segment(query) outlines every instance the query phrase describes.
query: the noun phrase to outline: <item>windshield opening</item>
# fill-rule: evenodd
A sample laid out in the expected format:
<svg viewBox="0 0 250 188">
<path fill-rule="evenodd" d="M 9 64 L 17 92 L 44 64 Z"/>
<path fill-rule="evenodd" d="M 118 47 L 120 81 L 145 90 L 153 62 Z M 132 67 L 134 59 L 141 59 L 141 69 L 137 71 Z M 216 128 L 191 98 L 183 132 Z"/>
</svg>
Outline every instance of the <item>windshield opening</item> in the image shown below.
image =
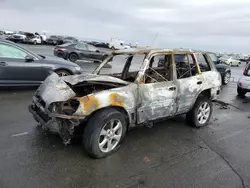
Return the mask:
<svg viewBox="0 0 250 188">
<path fill-rule="evenodd" d="M 107 75 L 121 79 L 125 81 L 132 82 L 136 81 L 137 75 L 142 66 L 144 60 L 146 56 L 146 54 L 135 54 L 131 55 L 127 54 L 122 54 L 120 55 L 116 55 L 112 58 L 105 64 L 108 64 L 112 66 L 112 68 L 105 68 L 108 66 L 103 66 L 100 70 L 98 74 L 101 75 Z"/>
</svg>

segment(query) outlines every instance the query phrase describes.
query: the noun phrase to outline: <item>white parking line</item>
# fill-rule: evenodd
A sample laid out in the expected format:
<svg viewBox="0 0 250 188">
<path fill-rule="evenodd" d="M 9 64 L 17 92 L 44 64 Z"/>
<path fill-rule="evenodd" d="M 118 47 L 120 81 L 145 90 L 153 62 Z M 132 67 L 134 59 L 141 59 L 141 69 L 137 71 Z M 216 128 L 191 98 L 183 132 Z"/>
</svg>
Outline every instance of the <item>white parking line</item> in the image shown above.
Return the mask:
<svg viewBox="0 0 250 188">
<path fill-rule="evenodd" d="M 15 137 L 27 135 L 29 133 L 27 132 L 22 132 L 24 133 L 20 133 L 11 135 L 11 137 Z"/>
</svg>

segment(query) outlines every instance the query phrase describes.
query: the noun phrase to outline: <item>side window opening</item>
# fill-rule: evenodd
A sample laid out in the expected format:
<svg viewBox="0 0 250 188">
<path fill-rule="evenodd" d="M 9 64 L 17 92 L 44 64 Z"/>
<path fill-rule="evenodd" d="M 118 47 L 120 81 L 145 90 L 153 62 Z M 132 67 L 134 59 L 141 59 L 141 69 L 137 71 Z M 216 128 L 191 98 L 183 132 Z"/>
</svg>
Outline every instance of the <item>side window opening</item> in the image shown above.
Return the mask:
<svg viewBox="0 0 250 188">
<path fill-rule="evenodd" d="M 189 78 L 188 77 L 194 76 L 198 73 L 197 69 L 193 56 L 189 54 L 175 54 L 175 63 L 176 65 L 177 79 Z"/>
<path fill-rule="evenodd" d="M 197 54 L 196 55 L 197 59 L 201 72 L 206 72 L 211 70 L 211 68 L 209 64 L 207 59 L 204 54 L 199 53 Z"/>
<path fill-rule="evenodd" d="M 145 75 L 145 83 L 154 83 L 159 82 L 170 81 L 172 80 L 171 69 L 171 56 L 170 54 L 168 55 L 157 55 L 152 57 L 150 61 L 149 68 L 146 70 Z"/>
</svg>

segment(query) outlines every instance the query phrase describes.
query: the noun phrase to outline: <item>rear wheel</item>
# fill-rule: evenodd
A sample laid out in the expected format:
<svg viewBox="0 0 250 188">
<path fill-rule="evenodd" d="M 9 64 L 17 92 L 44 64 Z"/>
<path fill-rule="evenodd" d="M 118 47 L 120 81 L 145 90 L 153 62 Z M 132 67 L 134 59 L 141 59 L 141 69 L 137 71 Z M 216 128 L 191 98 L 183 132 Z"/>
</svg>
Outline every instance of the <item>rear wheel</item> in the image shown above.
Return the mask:
<svg viewBox="0 0 250 188">
<path fill-rule="evenodd" d="M 120 145 L 126 134 L 127 127 L 125 118 L 123 114 L 115 109 L 105 109 L 96 113 L 92 116 L 88 122 L 84 132 L 83 135 L 83 143 L 87 152 L 91 157 L 96 158 L 102 158 L 107 156 L 119 149 Z"/>
<path fill-rule="evenodd" d="M 229 72 L 226 72 L 224 76 L 222 82 L 224 83 L 222 84 L 226 84 L 225 85 L 229 83 L 231 75 Z"/>
<path fill-rule="evenodd" d="M 78 59 L 78 55 L 76 53 L 73 53 L 69 54 L 69 55 L 68 59 L 72 62 L 76 62 Z"/>
<path fill-rule="evenodd" d="M 242 89 L 243 88 L 237 87 L 237 91 L 238 95 L 243 97 L 243 95 L 244 97 L 247 92 Z"/>
<path fill-rule="evenodd" d="M 56 73 L 61 77 L 71 75 L 68 71 L 64 70 L 58 70 L 54 72 Z"/>
<path fill-rule="evenodd" d="M 187 113 L 186 117 L 187 123 L 191 126 L 198 127 L 196 128 L 202 127 L 207 125 L 211 117 L 213 109 L 212 107 L 212 103 L 210 99 L 209 98 L 205 96 L 200 96 L 196 101 L 191 111 Z"/>
</svg>

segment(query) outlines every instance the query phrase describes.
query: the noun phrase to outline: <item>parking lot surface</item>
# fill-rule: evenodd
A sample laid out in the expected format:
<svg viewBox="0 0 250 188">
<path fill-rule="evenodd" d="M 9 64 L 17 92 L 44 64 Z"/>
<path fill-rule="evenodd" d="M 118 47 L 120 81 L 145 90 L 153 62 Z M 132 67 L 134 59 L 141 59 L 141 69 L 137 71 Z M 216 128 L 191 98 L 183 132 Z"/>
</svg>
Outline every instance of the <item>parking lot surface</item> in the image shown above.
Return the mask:
<svg viewBox="0 0 250 188">
<path fill-rule="evenodd" d="M 239 98 L 236 93 L 236 84 L 233 80 L 237 80 L 242 73 L 244 66 L 232 67 L 232 80 L 230 84 L 222 87 L 221 99 L 230 105 L 214 104 L 214 112 L 210 123 L 207 127 L 196 129 L 186 125 L 184 116 L 157 123 L 151 128 L 138 128 L 129 132 L 123 146 L 115 153 L 105 159 L 93 160 L 87 156 L 81 145 L 81 139 L 77 139 L 70 145 L 65 147 L 58 136 L 45 132 L 38 127 L 28 111 L 28 105 L 36 88 L 28 88 L 5 90 L 0 91 L 0 188 L 11 188 L 15 187 L 22 188 L 57 188 L 86 187 L 90 188 L 115 187 L 133 188 L 144 187 L 164 188 L 169 187 L 203 187 L 217 188 L 222 187 L 250 187 L 250 181 L 250 97 L 249 93 L 245 98 Z M 52 55 L 53 47 L 41 46 L 28 46 L 32 51 L 45 55 Z M 96 65 L 89 62 L 81 65 L 87 72 Z"/>
</svg>

